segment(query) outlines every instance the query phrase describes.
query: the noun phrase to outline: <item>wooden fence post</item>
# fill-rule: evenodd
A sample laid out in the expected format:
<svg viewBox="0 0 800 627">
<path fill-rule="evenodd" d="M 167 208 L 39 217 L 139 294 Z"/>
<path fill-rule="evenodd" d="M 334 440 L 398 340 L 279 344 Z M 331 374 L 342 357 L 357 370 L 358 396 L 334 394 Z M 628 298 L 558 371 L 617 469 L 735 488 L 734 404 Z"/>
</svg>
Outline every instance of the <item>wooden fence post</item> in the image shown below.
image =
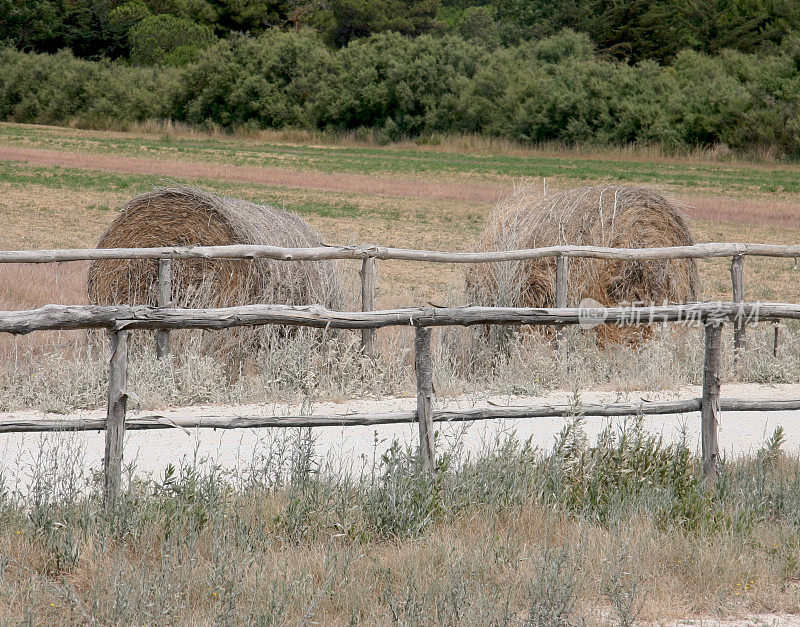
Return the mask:
<svg viewBox="0 0 800 627">
<path fill-rule="evenodd" d="M 733 302 L 738 303 L 744 302 L 744 292 L 743 269 L 744 255 L 737 255 L 732 258 L 731 268 L 732 290 Z M 738 362 L 745 347 L 745 327 L 742 319 L 738 317 L 734 319 L 734 361 Z"/>
<path fill-rule="evenodd" d="M 774 337 L 772 355 L 776 358 L 778 353 L 779 333 L 780 323 L 775 321 L 774 325 Z"/>
<path fill-rule="evenodd" d="M 127 373 L 128 341 L 129 331 L 121 330 L 110 333 L 110 339 L 111 355 L 109 365 L 109 382 L 104 465 L 104 507 L 107 512 L 113 509 L 117 499 L 121 483 L 121 479 L 127 396 Z"/>
<path fill-rule="evenodd" d="M 568 307 L 568 257 L 561 255 L 556 258 L 556 307 L 561 308 Z M 556 348 L 563 340 L 563 325 L 556 325 Z"/>
<path fill-rule="evenodd" d="M 720 391 L 719 370 L 721 355 L 721 345 L 722 323 L 718 321 L 706 321 L 705 326 L 705 349 L 701 411 L 701 422 L 703 473 L 707 483 L 713 483 L 717 475 L 719 459 L 718 436 L 718 423 L 720 399 Z"/>
<path fill-rule="evenodd" d="M 171 306 L 172 280 L 172 260 L 168 258 L 164 258 L 158 260 L 158 307 L 167 307 Z M 156 331 L 156 355 L 159 360 L 170 353 L 170 331 L 166 329 L 160 329 Z"/>
<path fill-rule="evenodd" d="M 415 333 L 415 363 L 417 382 L 417 419 L 419 424 L 420 440 L 420 453 L 425 470 L 432 475 L 435 469 L 435 449 L 433 425 L 433 393 L 431 347 L 431 329 L 426 327 L 417 327 Z"/>
<path fill-rule="evenodd" d="M 370 311 L 374 310 L 377 278 L 377 270 L 376 259 L 373 257 L 365 257 L 362 261 L 362 267 L 360 272 L 361 282 L 361 289 L 362 311 Z M 364 354 L 370 357 L 374 357 L 374 341 L 376 333 L 375 329 L 361 329 L 361 344 Z"/>
</svg>

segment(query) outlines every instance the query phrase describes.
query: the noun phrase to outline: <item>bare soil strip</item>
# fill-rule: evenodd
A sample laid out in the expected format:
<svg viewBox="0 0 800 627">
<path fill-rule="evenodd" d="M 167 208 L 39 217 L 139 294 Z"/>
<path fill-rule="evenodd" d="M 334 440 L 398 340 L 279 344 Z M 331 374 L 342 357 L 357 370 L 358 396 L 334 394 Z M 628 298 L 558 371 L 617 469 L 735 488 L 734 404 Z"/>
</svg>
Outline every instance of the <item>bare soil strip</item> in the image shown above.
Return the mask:
<svg viewBox="0 0 800 627">
<path fill-rule="evenodd" d="M 403 179 L 385 178 L 356 174 L 329 174 L 320 172 L 270 168 L 261 168 L 194 162 L 169 161 L 108 155 L 92 155 L 4 146 L 0 148 L 0 160 L 25 162 L 36 165 L 100 170 L 107 172 L 156 175 L 168 177 L 216 179 L 232 182 L 253 183 L 294 188 L 357 193 L 373 193 L 382 195 L 415 198 L 494 202 L 512 189 L 510 185 L 494 184 L 442 183 Z"/>
<path fill-rule="evenodd" d="M 434 182 L 409 179 L 379 177 L 362 174 L 333 174 L 320 172 L 273 168 L 264 168 L 104 155 L 95 155 L 4 146 L 0 146 L 0 160 L 21 162 L 48 167 L 57 166 L 119 173 L 152 175 L 188 179 L 214 179 L 224 181 L 314 190 L 438 200 L 468 201 L 491 204 L 512 191 L 513 185 L 500 183 Z M 765 224 L 786 227 L 800 227 L 800 204 L 748 198 L 690 197 L 679 198 L 687 205 L 687 212 L 691 218 L 752 224 Z"/>
</svg>

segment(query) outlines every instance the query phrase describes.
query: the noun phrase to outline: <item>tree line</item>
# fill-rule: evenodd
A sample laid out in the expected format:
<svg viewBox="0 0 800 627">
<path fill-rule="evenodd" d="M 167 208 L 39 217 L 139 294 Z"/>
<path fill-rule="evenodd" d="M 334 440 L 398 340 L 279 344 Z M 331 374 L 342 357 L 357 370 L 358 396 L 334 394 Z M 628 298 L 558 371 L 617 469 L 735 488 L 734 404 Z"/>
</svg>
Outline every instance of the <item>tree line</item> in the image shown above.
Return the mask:
<svg viewBox="0 0 800 627">
<path fill-rule="evenodd" d="M 776 51 L 784 39 L 800 32 L 800 4 L 794 0 L 23 0 L 0 0 L 0 42 L 19 50 L 53 53 L 66 47 L 81 58 L 129 58 L 136 64 L 163 62 L 179 65 L 191 61 L 199 51 L 217 40 L 242 35 L 258 36 L 273 28 L 291 29 L 312 28 L 328 46 L 344 47 L 352 40 L 390 31 L 406 35 L 457 35 L 490 48 L 517 46 L 523 42 L 550 37 L 566 27 L 588 36 L 601 54 L 635 63 L 647 59 L 670 62 L 685 48 L 713 55 L 727 48 L 748 53 Z"/>
<path fill-rule="evenodd" d="M 79 59 L 65 50 L 52 55 L 20 52 L 7 47 L 0 52 L 0 118 L 22 122 L 61 123 L 118 127 L 139 120 L 171 118 L 193 124 L 256 128 L 377 129 L 385 141 L 437 133 L 483 133 L 523 141 L 604 144 L 655 143 L 670 147 L 724 144 L 734 149 L 766 148 L 790 157 L 800 156 L 800 39 L 787 40 L 772 54 L 747 54 L 728 50 L 713 56 L 689 50 L 681 51 L 669 66 L 646 61 L 633 65 L 599 56 L 589 37 L 568 30 L 542 40 L 491 51 L 456 36 L 407 38 L 390 32 L 356 40 L 340 50 L 327 47 L 315 32 L 272 29 L 257 37 L 232 38 L 216 42 L 188 66 L 133 66 L 123 61 Z"/>
<path fill-rule="evenodd" d="M 479 133 L 534 143 L 553 141 L 599 145 L 658 144 L 670 149 L 723 144 L 735 150 L 766 150 L 791 158 L 800 157 L 800 34 L 795 30 L 800 3 L 771 0 L 708 0 L 702 19 L 686 12 L 699 3 L 668 0 L 495 0 L 486 4 L 464 0 L 328 0 L 324 1 L 261 0 L 0 0 L 0 116 L 7 120 L 117 128 L 146 119 L 172 119 L 202 126 L 370 131 L 384 141 L 443 133 Z"/>
</svg>

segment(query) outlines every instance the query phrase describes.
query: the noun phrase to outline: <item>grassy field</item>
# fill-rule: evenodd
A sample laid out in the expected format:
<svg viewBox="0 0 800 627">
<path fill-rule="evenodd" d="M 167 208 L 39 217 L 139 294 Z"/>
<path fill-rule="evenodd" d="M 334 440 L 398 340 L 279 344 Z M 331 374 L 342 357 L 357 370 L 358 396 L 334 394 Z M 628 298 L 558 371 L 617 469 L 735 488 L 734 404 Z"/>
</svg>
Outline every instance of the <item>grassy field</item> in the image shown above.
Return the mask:
<svg viewBox="0 0 800 627">
<path fill-rule="evenodd" d="M 522 625 L 541 626 L 664 624 L 691 617 L 711 618 L 800 611 L 800 476 L 797 459 L 781 453 L 779 433 L 750 459 L 726 464 L 716 488 L 705 489 L 694 458 L 681 444 L 667 445 L 632 422 L 588 445 L 578 418 L 565 427 L 551 451 L 535 450 L 511 437 L 488 443 L 481 453 L 467 457 L 455 449 L 443 451 L 436 481 L 420 473 L 413 452 L 396 448 L 355 476 L 318 466 L 309 456 L 314 444 L 308 432 L 265 436 L 257 456 L 232 472 L 208 460 L 192 460 L 146 482 L 132 482 L 114 513 L 102 514 L 96 480 L 81 471 L 81 449 L 65 441 L 44 441 L 39 456 L 29 462 L 33 489 L 27 496 L 0 482 L 0 622 L 37 624 L 131 624 Z M 772 624 L 768 617 L 750 624 Z"/>
<path fill-rule="evenodd" d="M 20 125 L 0 124 L 0 145 L 100 155 L 110 155 L 287 169 L 342 174 L 363 174 L 436 180 L 473 181 L 516 181 L 522 178 L 549 178 L 559 183 L 612 182 L 652 184 L 674 189 L 722 193 L 728 196 L 738 196 L 756 193 L 791 196 L 800 192 L 800 167 L 793 165 L 726 163 L 689 159 L 658 159 L 608 154 L 604 155 L 556 154 L 511 149 L 515 154 L 502 154 L 480 150 L 475 152 L 433 147 L 419 147 L 412 144 L 401 147 L 373 147 L 362 145 L 302 145 L 241 137 L 227 138 L 223 136 L 191 137 L 169 134 L 128 134 Z"/>
<path fill-rule="evenodd" d="M 266 434 L 261 454 L 234 472 L 199 459 L 150 480 L 132 480 L 117 512 L 101 514 L 97 478 L 80 473 L 82 451 L 62 440 L 43 440 L 41 454 L 23 469 L 31 491 L 23 495 L 9 475 L 0 479 L 0 623 L 306 624 L 625 625 L 640 621 L 800 611 L 800 477 L 797 459 L 782 454 L 778 437 L 751 458 L 726 464 L 716 488 L 704 488 L 693 452 L 646 434 L 635 422 L 593 444 L 586 442 L 577 416 L 551 451 L 532 450 L 513 439 L 493 442 L 477 455 L 439 446 L 441 473 L 433 483 L 419 473 L 413 452 L 398 450 L 365 466 L 359 478 L 314 465 L 310 433 Z M 92 247 L 127 199 L 160 184 L 192 184 L 222 194 L 283 206 L 301 214 L 332 243 L 364 243 L 447 250 L 471 250 L 497 195 L 524 177 L 555 187 L 603 183 L 651 183 L 684 201 L 697 241 L 800 242 L 800 171 L 797 166 L 750 164 L 702 156 L 661 160 L 647 154 L 529 151 L 511 145 L 370 146 L 352 142 L 329 146 L 275 133 L 253 138 L 166 133 L 127 134 L 0 124 L 0 244 L 3 248 Z M 282 402 L 409 394 L 414 389 L 408 333 L 381 332 L 377 360 L 364 359 L 353 336 L 334 337 L 321 350 L 313 338 L 294 337 L 244 371 L 190 352 L 156 363 L 147 337 L 136 345 L 129 386 L 145 407 L 199 403 Z M 486 350 L 485 339 L 441 332 L 435 346 L 437 395 L 534 394 L 545 389 L 666 390 L 701 380 L 701 330 L 660 330 L 648 344 L 598 349 L 591 336 L 569 333 L 563 355 L 524 336 L 511 339 L 502 355 Z M 107 348 L 95 338 L 67 332 L 1 339 L 0 410 L 33 407 L 58 412 L 104 405 Z M 85 303 L 85 264 L 0 267 L 0 307 L 19 310 L 52 302 Z M 393 307 L 462 298 L 463 267 L 380 262 L 378 307 Z M 772 356 L 772 329 L 760 324 L 750 329 L 750 348 L 735 371 L 727 333 L 723 367 L 725 381 L 797 382 L 800 378 L 800 333 L 785 328 L 778 357 Z M 747 298 L 800 302 L 800 281 L 792 260 L 746 260 Z M 706 298 L 729 298 L 730 281 L 727 261 L 700 262 L 702 289 Z M 289 174 L 284 185 L 266 184 L 260 178 L 263 167 Z M 355 307 L 357 264 L 342 263 Z M 460 187 L 476 192 L 467 198 L 457 195 Z M 234 172 L 207 165 L 250 168 Z M 33 161 L 13 158 L 22 149 Z M 180 176 L 168 173 L 179 162 Z"/>
<path fill-rule="evenodd" d="M 25 164 L 0 160 L 0 208 L 5 219 L 0 241 L 5 248 L 28 247 L 93 246 L 118 207 L 133 195 L 162 184 L 194 184 L 219 193 L 284 206 L 301 214 L 332 243 L 376 243 L 393 246 L 455 250 L 470 250 L 493 203 L 489 201 L 415 197 L 382 193 L 380 177 L 406 177 L 410 191 L 415 180 L 461 182 L 469 186 L 477 180 L 501 190 L 523 178 L 547 177 L 549 186 L 601 183 L 646 183 L 658 186 L 693 205 L 687 209 L 697 241 L 797 242 L 800 231 L 798 167 L 713 163 L 684 159 L 665 163 L 647 159 L 609 159 L 583 155 L 553 156 L 530 154 L 463 154 L 446 150 L 344 146 L 301 146 L 238 138 L 140 135 L 0 124 L 0 147 L 25 147 L 86 155 L 143 156 L 156 161 L 210 162 L 296 170 L 301 183 L 303 171 L 378 177 L 372 186 L 360 179 L 353 183 L 354 192 L 224 181 L 224 175 L 213 178 L 168 176 Z M 417 281 L 419 265 L 386 263 L 381 267 L 381 306 L 409 305 L 441 298 L 461 281 L 459 267 L 422 267 L 428 281 Z M 748 259 L 748 297 L 767 300 L 795 300 L 800 297 L 800 286 L 790 262 Z M 704 296 L 723 299 L 729 292 L 727 270 L 723 262 L 703 262 Z M 79 285 L 69 297 L 81 298 Z"/>
</svg>

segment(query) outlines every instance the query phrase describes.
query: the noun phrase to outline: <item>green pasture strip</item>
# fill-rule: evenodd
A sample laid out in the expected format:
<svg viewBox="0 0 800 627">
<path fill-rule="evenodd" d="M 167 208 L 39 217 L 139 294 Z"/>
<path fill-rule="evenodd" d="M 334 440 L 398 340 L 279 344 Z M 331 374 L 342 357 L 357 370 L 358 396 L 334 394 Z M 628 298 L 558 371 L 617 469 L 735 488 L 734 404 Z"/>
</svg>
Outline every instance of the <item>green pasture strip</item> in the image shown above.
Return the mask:
<svg viewBox="0 0 800 627">
<path fill-rule="evenodd" d="M 9 184 L 19 187 L 37 185 L 52 189 L 84 190 L 103 192 L 126 192 L 132 195 L 149 191 L 158 186 L 181 185 L 197 186 L 219 194 L 228 195 L 258 203 L 265 203 L 291 210 L 301 214 L 312 214 L 325 217 L 357 217 L 366 211 L 353 199 L 325 201 L 321 200 L 298 199 L 296 190 L 252 184 L 227 183 L 211 179 L 190 179 L 168 178 L 157 175 L 121 174 L 68 168 L 57 166 L 50 167 L 32 166 L 15 162 L 0 161 L 0 184 Z M 391 220 L 400 218 L 396 210 L 389 208 L 385 212 L 380 211 L 381 217 Z M 262 188 L 257 192 L 253 191 L 253 187 Z M 347 197 L 351 195 L 336 194 Z M 104 210 L 108 207 L 97 207 Z"/>
<path fill-rule="evenodd" d="M 81 134 L 69 135 L 69 130 L 40 129 L 9 124 L 0 124 L 0 144 L 92 154 L 112 154 L 124 156 L 317 171 L 321 172 L 454 178 L 469 176 L 481 180 L 533 178 L 548 178 L 568 182 L 640 183 L 682 188 L 724 191 L 727 195 L 738 194 L 750 195 L 784 193 L 800 193 L 800 169 L 796 166 L 752 166 L 692 163 L 667 163 L 599 158 L 474 154 L 401 148 L 303 146 L 221 138 L 143 137 L 139 135 L 108 137 Z"/>
</svg>

